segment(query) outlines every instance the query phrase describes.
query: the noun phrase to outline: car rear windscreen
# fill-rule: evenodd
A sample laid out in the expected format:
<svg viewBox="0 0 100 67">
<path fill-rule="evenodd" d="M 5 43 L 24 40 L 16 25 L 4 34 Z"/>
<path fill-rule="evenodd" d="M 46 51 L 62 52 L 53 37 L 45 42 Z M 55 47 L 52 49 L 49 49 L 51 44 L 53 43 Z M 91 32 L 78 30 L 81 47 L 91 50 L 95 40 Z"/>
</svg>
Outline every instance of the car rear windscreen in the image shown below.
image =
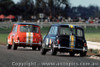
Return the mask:
<svg viewBox="0 0 100 67">
<path fill-rule="evenodd" d="M 71 33 L 75 34 L 75 29 L 72 30 L 68 27 L 60 27 L 59 33 L 61 34 L 59 35 L 70 35 Z"/>
<path fill-rule="evenodd" d="M 72 34 L 78 36 L 79 37 L 83 37 L 83 30 L 79 28 L 72 28 L 72 29 L 68 27 L 60 27 L 59 30 L 59 34 L 62 35 L 68 35 Z"/>
<path fill-rule="evenodd" d="M 32 25 L 27 25 L 25 26 L 20 26 L 20 32 L 31 32 L 38 33 L 39 32 L 38 29 L 39 31 L 38 27 L 36 27 Z"/>
</svg>

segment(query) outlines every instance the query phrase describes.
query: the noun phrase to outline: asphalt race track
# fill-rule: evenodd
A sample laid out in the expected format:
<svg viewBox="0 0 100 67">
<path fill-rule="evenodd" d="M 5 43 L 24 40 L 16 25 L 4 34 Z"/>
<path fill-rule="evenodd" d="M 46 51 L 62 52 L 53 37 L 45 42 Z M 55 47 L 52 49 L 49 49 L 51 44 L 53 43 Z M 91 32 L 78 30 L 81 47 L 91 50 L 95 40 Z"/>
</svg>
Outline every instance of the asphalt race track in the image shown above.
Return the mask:
<svg viewBox="0 0 100 67">
<path fill-rule="evenodd" d="M 18 50 L 14 50 L 10 49 L 12 50 L 8 50 L 7 51 L 6 46 L 4 46 L 0 45 L 0 67 L 100 67 L 100 58 L 96 59 L 92 58 L 89 56 L 84 57 L 80 57 L 77 55 L 74 57 L 70 57 L 68 54 L 64 53 L 58 53 L 57 56 L 52 56 L 49 51 L 45 56 L 41 55 L 40 51 L 33 51 L 32 49 L 26 48 L 18 48 Z"/>
</svg>

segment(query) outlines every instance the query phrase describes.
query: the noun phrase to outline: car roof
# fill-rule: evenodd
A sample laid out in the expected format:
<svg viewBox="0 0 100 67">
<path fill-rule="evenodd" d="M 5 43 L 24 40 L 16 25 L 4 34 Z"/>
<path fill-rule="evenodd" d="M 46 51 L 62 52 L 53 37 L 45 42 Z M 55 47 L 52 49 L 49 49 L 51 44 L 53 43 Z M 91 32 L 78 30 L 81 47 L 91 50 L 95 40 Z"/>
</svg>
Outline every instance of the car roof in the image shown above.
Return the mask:
<svg viewBox="0 0 100 67">
<path fill-rule="evenodd" d="M 39 25 L 32 23 L 14 23 L 17 25 L 32 25 L 39 26 Z"/>
<path fill-rule="evenodd" d="M 71 24 L 52 24 L 52 26 L 69 26 L 73 24 Z M 80 27 L 81 28 L 80 26 L 74 25 L 72 26 L 76 27 Z"/>
</svg>

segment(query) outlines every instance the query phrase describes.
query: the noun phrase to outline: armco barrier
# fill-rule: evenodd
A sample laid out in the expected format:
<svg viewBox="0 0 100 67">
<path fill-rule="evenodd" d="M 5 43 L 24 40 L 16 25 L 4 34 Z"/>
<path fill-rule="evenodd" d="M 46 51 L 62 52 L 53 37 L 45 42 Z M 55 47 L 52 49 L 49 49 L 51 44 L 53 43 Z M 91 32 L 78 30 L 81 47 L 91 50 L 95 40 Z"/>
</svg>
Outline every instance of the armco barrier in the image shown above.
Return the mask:
<svg viewBox="0 0 100 67">
<path fill-rule="evenodd" d="M 45 26 L 49 26 L 53 24 L 71 24 L 81 26 L 85 28 L 88 26 L 91 26 L 97 28 L 100 26 L 100 24 L 88 24 L 80 22 L 39 22 L 41 23 L 33 22 L 26 22 L 28 23 L 32 23 L 40 25 L 41 27 Z M 11 27 L 14 23 L 18 23 L 16 22 L 0 22 L 0 28 L 3 27 L 7 27 L 7 28 Z"/>
</svg>

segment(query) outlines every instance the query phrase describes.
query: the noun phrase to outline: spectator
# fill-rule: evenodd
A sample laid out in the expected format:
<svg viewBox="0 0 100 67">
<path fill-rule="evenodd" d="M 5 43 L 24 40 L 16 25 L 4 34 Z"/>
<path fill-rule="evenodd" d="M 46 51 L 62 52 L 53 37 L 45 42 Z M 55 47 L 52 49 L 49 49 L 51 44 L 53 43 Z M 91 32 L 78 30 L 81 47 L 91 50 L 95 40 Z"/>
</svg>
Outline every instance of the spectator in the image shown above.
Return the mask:
<svg viewBox="0 0 100 67">
<path fill-rule="evenodd" d="M 86 24 L 89 24 L 89 21 L 87 19 Z"/>
</svg>

